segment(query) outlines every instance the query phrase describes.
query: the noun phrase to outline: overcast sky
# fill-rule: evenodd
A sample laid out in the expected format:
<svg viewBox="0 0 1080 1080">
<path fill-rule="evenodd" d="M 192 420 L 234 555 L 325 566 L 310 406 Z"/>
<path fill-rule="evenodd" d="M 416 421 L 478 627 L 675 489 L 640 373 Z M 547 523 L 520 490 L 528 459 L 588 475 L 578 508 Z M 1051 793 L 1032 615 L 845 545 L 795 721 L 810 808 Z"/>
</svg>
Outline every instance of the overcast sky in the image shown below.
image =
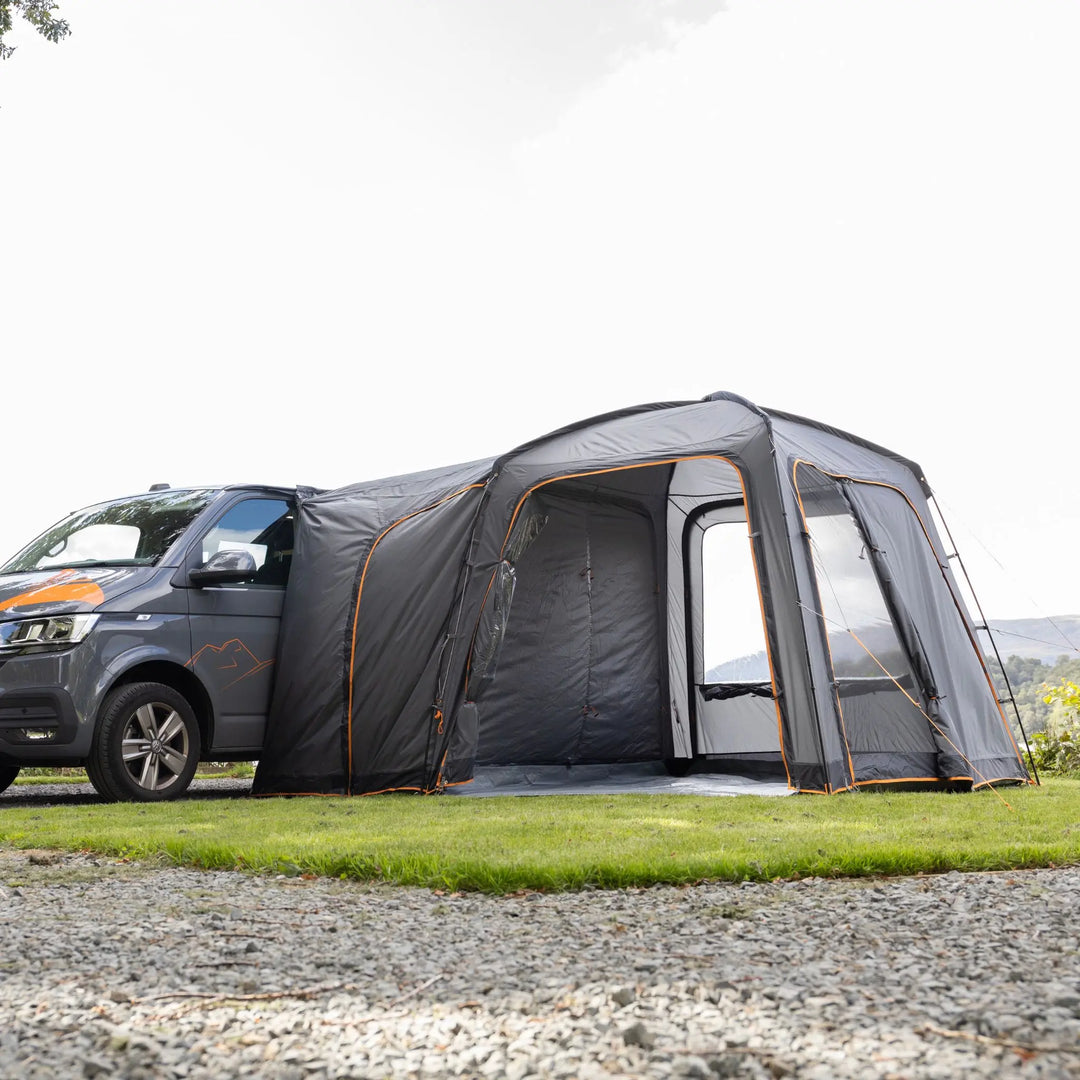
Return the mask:
<svg viewBox="0 0 1080 1080">
<path fill-rule="evenodd" d="M 70 509 L 164 481 L 176 485 L 250 480 L 325 487 L 483 457 L 579 418 L 642 402 L 698 398 L 719 388 L 850 430 L 921 462 L 990 616 L 1079 614 L 1076 397 L 1080 298 L 1080 6 L 1055 0 L 706 0 L 642 3 L 625 0 L 304 0 L 60 0 L 73 35 L 56 46 L 17 26 L 15 55 L 0 66 L 0 356 L 4 458 L 0 553 L 5 557 Z"/>
</svg>

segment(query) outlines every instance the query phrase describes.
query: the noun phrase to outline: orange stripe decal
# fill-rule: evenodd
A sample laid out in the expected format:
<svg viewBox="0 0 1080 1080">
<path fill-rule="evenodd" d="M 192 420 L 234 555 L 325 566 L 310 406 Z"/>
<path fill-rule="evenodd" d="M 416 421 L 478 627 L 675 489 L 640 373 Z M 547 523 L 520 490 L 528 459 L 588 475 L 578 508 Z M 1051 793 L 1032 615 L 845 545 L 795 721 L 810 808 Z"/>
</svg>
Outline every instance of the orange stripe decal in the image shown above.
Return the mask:
<svg viewBox="0 0 1080 1080">
<path fill-rule="evenodd" d="M 104 602 L 104 593 L 95 582 L 84 579 L 58 582 L 54 578 L 40 586 L 0 602 L 0 611 L 21 607 L 28 607 L 56 603 L 82 603 L 95 607 Z"/>
</svg>

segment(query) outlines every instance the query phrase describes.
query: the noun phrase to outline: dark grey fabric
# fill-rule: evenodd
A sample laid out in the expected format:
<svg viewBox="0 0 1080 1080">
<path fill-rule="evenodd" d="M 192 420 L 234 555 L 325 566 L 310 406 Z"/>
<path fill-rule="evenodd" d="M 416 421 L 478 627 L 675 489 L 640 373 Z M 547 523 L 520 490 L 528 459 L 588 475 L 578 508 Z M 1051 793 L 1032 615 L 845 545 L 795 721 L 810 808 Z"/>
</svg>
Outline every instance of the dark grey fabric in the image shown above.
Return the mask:
<svg viewBox="0 0 1080 1080">
<path fill-rule="evenodd" d="M 850 785 L 850 773 L 834 706 L 832 713 L 818 695 L 818 687 L 829 682 L 827 657 L 816 626 L 809 629 L 802 618 L 811 571 L 801 560 L 806 558 L 802 524 L 797 505 L 791 503 L 784 460 L 776 451 L 772 422 L 766 439 L 747 450 L 744 474 L 748 481 L 748 511 L 758 550 L 757 564 L 761 573 L 775 678 L 780 688 L 779 705 L 783 731 L 782 753 L 791 783 L 801 790 L 832 792 Z"/>
<path fill-rule="evenodd" d="M 799 523 L 792 532 L 800 610 L 808 652 L 808 663 L 824 756 L 830 764 L 829 787 L 834 790 L 853 785 L 858 778 L 848 746 L 838 697 L 831 675 L 836 634 L 830 640 L 812 547 L 803 525 L 802 489 L 810 493 L 823 480 L 814 478 L 813 469 L 835 476 L 851 476 L 872 482 L 889 484 L 922 499 L 921 470 L 905 459 L 830 428 L 784 414 L 773 415 L 773 435 L 785 506 L 790 520 Z M 895 632 L 890 627 L 889 640 L 895 639 Z M 852 642 L 852 648 L 863 651 Z"/>
<path fill-rule="evenodd" d="M 700 625 L 702 614 L 700 561 L 688 551 L 687 532 L 693 528 L 692 517 L 710 502 L 743 498 L 744 487 L 736 466 L 717 456 L 684 459 L 672 467 L 667 506 L 667 663 L 669 675 L 667 704 L 669 711 L 668 737 L 665 741 L 665 757 L 690 760 L 694 755 L 694 735 L 695 713 L 692 687 L 695 680 L 697 641 L 688 639 L 688 627 L 696 628 Z"/>
<path fill-rule="evenodd" d="M 948 564 L 936 554 L 932 520 L 925 503 L 920 500 L 921 512 L 907 498 L 891 488 L 855 483 L 849 492 L 862 517 L 912 623 L 912 631 L 925 656 L 937 695 L 935 733 L 941 757 L 942 776 L 968 776 L 976 783 L 1007 778 L 1026 778 L 1026 772 L 1003 714 L 991 690 L 991 684 L 955 586 L 950 588 Z M 1011 759 L 1010 767 L 1003 774 L 983 775 L 977 761 Z"/>
<path fill-rule="evenodd" d="M 897 755 L 914 752 L 927 754 L 932 758 L 938 751 L 927 717 L 904 695 L 901 689 L 885 679 L 873 680 L 876 685 L 873 691 L 867 692 L 857 684 L 840 684 L 840 695 L 847 741 L 856 766 L 856 781 L 870 779 L 858 771 L 858 756 L 863 753 L 874 752 Z M 895 779 L 902 778 L 904 774 L 898 770 L 888 775 Z M 929 775 L 938 775 L 936 769 Z"/>
<path fill-rule="evenodd" d="M 860 777 L 887 779 L 933 768 L 940 778 L 965 775 L 1026 778 L 941 571 L 914 515 L 884 493 L 893 488 L 922 509 L 924 481 L 913 463 L 865 442 L 785 414 L 773 415 L 729 394 L 713 400 L 653 404 L 592 418 L 524 444 L 500 458 L 367 483 L 302 500 L 286 599 L 267 741 L 255 778 L 255 793 L 371 792 L 392 788 L 435 790 L 470 781 L 478 760 L 497 764 L 643 762 L 693 753 L 694 695 L 690 693 L 694 648 L 687 626 L 701 616 L 697 585 L 683 563 L 682 496 L 709 498 L 709 491 L 680 492 L 673 478 L 693 476 L 685 462 L 726 459 L 716 494 L 729 495 L 740 477 L 764 609 L 769 658 L 777 689 L 780 756 L 791 788 L 829 792 L 849 787 Z M 873 561 L 907 652 L 917 656 L 904 677 L 935 686 L 942 700 L 928 703 L 957 749 L 926 741 L 893 693 L 849 694 L 852 730 L 844 731 L 795 476 L 798 461 L 859 481 L 853 505 L 876 548 Z"/>
<path fill-rule="evenodd" d="M 852 758 L 859 785 L 863 786 L 876 784 L 893 785 L 900 783 L 946 783 L 945 778 L 940 776 L 939 757 L 935 750 L 920 752 L 891 749 L 884 751 L 852 750 Z"/>
<path fill-rule="evenodd" d="M 454 500 L 453 493 L 484 482 L 490 474 L 492 461 L 480 462 L 361 484 L 309 498 L 300 504 L 296 524 L 293 563 L 283 611 L 275 684 L 265 743 L 253 784 L 254 793 L 342 793 L 347 791 L 349 682 L 353 658 L 353 624 L 363 571 L 381 536 L 391 536 L 395 522 L 451 499 L 439 522 L 450 516 L 472 522 L 480 499 Z M 425 608 L 415 571 L 405 558 L 392 560 L 393 591 L 402 595 L 412 587 L 411 598 Z M 377 622 L 365 620 L 360 655 L 390 646 Z M 464 552 L 458 551 L 447 568 L 424 559 L 421 572 L 438 581 L 459 570 Z M 405 642 L 407 652 L 430 648 L 430 642 Z M 391 668 L 382 674 L 392 684 L 402 673 Z M 420 617 L 421 625 L 437 616 Z M 416 773 L 415 762 L 406 772 Z"/>
<path fill-rule="evenodd" d="M 745 692 L 734 696 L 711 696 L 707 690 L 699 690 L 695 696 L 697 716 L 697 743 L 700 754 L 713 756 L 779 751 L 779 734 L 777 720 L 777 712 L 770 687 L 765 687 L 763 694 Z"/>
<path fill-rule="evenodd" d="M 647 507 L 629 500 L 625 505 L 558 494 L 566 485 L 554 485 L 533 498 L 547 525 L 516 565 L 516 590 L 496 674 L 474 689 L 479 712 L 478 764 L 568 764 L 652 760 L 661 757 L 660 650 L 661 640 L 656 527 Z"/>
<path fill-rule="evenodd" d="M 438 682 L 441 655 L 453 645 L 451 617 L 463 580 L 463 561 L 482 491 L 475 487 L 414 515 L 386 533 L 370 559 L 358 603 L 352 668 L 351 759 L 354 790 L 433 786 L 438 783 L 437 736 L 444 714 Z"/>
</svg>

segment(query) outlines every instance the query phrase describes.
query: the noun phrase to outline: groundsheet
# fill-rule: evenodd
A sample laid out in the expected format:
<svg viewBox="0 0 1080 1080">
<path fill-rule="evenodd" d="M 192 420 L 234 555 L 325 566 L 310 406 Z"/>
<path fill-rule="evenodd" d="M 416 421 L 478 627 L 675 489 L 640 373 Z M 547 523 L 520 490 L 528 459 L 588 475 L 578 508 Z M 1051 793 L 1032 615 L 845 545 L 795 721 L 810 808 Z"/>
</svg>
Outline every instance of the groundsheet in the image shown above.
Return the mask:
<svg viewBox="0 0 1080 1080">
<path fill-rule="evenodd" d="M 719 796 L 749 795 L 766 796 L 785 796 L 795 793 L 782 781 L 768 781 L 718 773 L 696 773 L 685 776 L 671 776 L 660 763 L 578 766 L 493 766 L 477 768 L 472 782 L 446 788 L 447 794 L 466 797 L 514 795 L 623 794 L 677 794 Z"/>
</svg>

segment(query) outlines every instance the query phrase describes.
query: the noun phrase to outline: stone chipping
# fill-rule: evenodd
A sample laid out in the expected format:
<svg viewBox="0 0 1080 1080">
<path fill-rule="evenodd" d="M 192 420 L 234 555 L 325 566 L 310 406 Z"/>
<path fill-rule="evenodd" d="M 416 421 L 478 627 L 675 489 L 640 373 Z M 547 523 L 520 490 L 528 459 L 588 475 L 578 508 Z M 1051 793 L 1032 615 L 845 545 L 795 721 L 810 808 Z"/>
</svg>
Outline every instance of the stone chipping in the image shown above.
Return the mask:
<svg viewBox="0 0 1080 1080">
<path fill-rule="evenodd" d="M 5 849 L 0 861 L 0 1078 L 119 1077 L 137 1080 L 237 1077 L 302 1080 L 354 1077 L 596 1078 L 625 1077 L 1080 1077 L 1080 867 L 868 880 L 811 880 L 492 896 L 319 879 L 159 867 L 100 856 Z"/>
</svg>

